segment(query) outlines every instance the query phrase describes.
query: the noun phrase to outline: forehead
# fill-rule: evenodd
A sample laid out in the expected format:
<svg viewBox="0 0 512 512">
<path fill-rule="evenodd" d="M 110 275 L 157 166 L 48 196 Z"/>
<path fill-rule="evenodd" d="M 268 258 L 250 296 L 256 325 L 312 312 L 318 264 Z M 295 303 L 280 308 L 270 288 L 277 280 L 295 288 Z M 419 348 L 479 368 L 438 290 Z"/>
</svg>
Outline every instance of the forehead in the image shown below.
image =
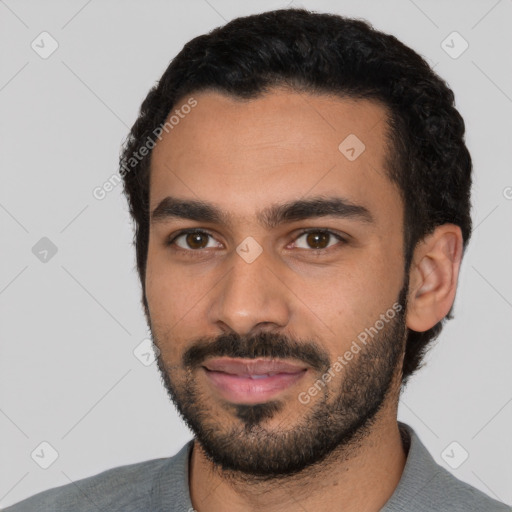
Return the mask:
<svg viewBox="0 0 512 512">
<path fill-rule="evenodd" d="M 215 92 L 202 92 L 191 95 L 197 103 L 194 108 L 175 112 L 191 98 L 186 97 L 174 107 L 173 112 L 180 115 L 156 145 L 151 158 L 150 212 L 167 196 L 207 201 L 250 222 L 265 205 L 313 196 L 337 194 L 356 204 L 366 204 L 369 210 L 397 213 L 401 211 L 400 195 L 387 176 L 385 167 L 388 153 L 387 114 L 385 107 L 373 101 L 279 90 L 274 90 L 255 99 L 241 100 Z"/>
</svg>

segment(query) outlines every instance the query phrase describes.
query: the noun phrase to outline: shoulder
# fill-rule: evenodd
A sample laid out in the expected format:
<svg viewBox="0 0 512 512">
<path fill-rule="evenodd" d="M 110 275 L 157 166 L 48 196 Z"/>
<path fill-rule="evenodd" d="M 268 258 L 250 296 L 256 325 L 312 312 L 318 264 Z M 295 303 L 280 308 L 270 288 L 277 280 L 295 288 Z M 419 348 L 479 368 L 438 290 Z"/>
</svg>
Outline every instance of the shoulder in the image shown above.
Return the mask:
<svg viewBox="0 0 512 512">
<path fill-rule="evenodd" d="M 58 487 L 41 492 L 3 510 L 7 512 L 67 512 L 71 511 L 78 512 L 94 510 L 127 511 L 143 509 L 150 499 L 153 484 L 162 470 L 171 463 L 173 458 L 171 457 L 151 460 L 110 469 L 89 477 Z"/>
<path fill-rule="evenodd" d="M 447 470 L 436 462 L 423 444 L 414 430 L 409 425 L 399 422 L 403 442 L 408 452 L 406 463 L 402 476 L 398 485 L 390 499 L 381 512 L 413 511 L 420 512 L 512 512 L 511 507 L 493 499 L 474 487 L 458 479 Z"/>
<path fill-rule="evenodd" d="M 465 512 L 511 512 L 512 508 L 490 497 L 486 494 L 472 486 L 458 479 L 445 469 L 440 466 L 434 478 L 430 487 L 425 489 L 426 500 L 428 494 L 433 501 L 436 511 Z M 444 508 L 440 508 L 441 503 Z"/>
</svg>

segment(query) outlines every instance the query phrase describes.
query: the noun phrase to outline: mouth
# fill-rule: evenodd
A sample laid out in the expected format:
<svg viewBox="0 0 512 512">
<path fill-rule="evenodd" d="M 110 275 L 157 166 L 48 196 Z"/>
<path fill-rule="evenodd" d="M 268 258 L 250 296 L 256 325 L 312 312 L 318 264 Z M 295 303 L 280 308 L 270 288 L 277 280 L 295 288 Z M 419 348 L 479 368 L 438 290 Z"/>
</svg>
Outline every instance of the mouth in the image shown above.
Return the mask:
<svg viewBox="0 0 512 512">
<path fill-rule="evenodd" d="M 263 403 L 294 385 L 305 376 L 308 368 L 302 364 L 266 359 L 251 360 L 244 359 L 220 358 L 207 361 L 202 367 L 210 384 L 220 396 L 233 403 L 246 404 L 252 404 Z"/>
</svg>

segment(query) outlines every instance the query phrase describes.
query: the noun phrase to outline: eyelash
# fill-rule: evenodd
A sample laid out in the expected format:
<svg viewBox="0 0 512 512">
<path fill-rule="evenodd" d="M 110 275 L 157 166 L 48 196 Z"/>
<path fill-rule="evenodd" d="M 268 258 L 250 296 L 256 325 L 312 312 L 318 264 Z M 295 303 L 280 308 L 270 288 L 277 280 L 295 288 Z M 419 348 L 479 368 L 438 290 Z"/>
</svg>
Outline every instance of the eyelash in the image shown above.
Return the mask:
<svg viewBox="0 0 512 512">
<path fill-rule="evenodd" d="M 302 230 L 301 230 L 295 239 L 296 240 L 305 234 L 313 233 L 328 234 L 337 239 L 343 245 L 347 243 L 346 239 L 332 230 L 317 228 L 307 228 Z M 171 247 L 175 245 L 175 242 L 180 236 L 197 233 L 207 235 L 213 238 L 213 234 L 203 229 L 195 228 L 197 229 L 188 229 L 182 230 L 173 235 L 167 240 L 166 245 Z M 192 257 L 203 255 L 205 249 L 184 249 L 180 247 L 177 247 L 172 250 L 183 252 Z M 317 254 L 322 254 L 336 247 L 336 245 L 322 249 L 300 249 Z"/>
</svg>

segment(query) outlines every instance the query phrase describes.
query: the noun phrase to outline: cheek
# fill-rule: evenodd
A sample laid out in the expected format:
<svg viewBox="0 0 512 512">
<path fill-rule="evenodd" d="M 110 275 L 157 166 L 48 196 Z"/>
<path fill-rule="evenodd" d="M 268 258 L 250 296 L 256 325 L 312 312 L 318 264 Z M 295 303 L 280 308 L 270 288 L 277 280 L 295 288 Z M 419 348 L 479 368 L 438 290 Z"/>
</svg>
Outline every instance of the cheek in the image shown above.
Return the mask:
<svg viewBox="0 0 512 512">
<path fill-rule="evenodd" d="M 188 291 L 183 287 L 182 278 L 177 270 L 175 266 L 169 264 L 166 258 L 165 251 L 155 250 L 150 246 L 148 252 L 145 286 L 147 299 L 153 324 L 162 325 L 169 327 L 173 326 L 184 313 L 179 310 L 186 301 L 184 295 Z"/>
<path fill-rule="evenodd" d="M 361 277 L 361 286 L 358 292 L 355 293 L 355 299 L 360 312 L 359 315 L 360 321 L 359 328 L 363 329 L 372 325 L 397 301 L 402 284 L 402 277 L 403 269 L 399 258 L 393 259 L 386 258 L 385 253 L 369 262 L 367 269 Z"/>
<path fill-rule="evenodd" d="M 390 258 L 381 252 L 370 255 L 362 255 L 353 261 L 345 263 L 344 267 L 332 273 L 332 277 L 322 290 L 316 294 L 317 305 L 316 310 L 322 312 L 321 318 L 338 336 L 336 343 L 339 347 L 340 343 L 349 342 L 365 329 L 373 325 L 396 301 L 402 284 L 402 266 L 399 258 Z"/>
<path fill-rule="evenodd" d="M 151 262 L 148 256 L 148 262 L 145 285 L 151 323 L 151 332 L 161 352 L 161 356 L 167 365 L 174 365 L 179 364 L 183 348 L 181 339 L 183 339 L 181 331 L 184 325 L 183 319 L 186 319 L 187 310 L 191 309 L 187 306 L 188 300 L 186 296 L 187 290 L 183 288 L 179 276 L 169 265 L 159 265 L 154 257 Z"/>
<path fill-rule="evenodd" d="M 153 325 L 158 326 L 162 329 L 171 330 L 173 335 L 181 334 L 192 327 L 196 336 L 199 325 L 196 319 L 205 317 L 201 313 L 208 299 L 208 291 L 214 287 L 216 281 L 211 271 L 198 265 L 179 265 L 170 262 L 168 254 L 163 250 L 153 250 L 149 247 L 145 286 L 150 315 Z"/>
</svg>

